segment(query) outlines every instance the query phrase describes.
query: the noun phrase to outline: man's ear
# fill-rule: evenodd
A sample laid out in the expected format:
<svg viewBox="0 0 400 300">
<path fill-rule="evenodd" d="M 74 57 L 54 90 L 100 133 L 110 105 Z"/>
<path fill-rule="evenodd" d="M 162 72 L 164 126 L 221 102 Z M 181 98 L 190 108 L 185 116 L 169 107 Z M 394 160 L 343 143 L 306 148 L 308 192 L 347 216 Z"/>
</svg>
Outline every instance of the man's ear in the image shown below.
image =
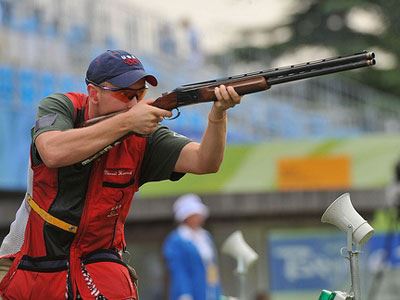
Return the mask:
<svg viewBox="0 0 400 300">
<path fill-rule="evenodd" d="M 98 91 L 97 89 L 94 85 L 90 84 L 87 86 L 87 90 L 89 97 L 90 101 L 91 101 L 96 104 L 98 103 Z"/>
</svg>

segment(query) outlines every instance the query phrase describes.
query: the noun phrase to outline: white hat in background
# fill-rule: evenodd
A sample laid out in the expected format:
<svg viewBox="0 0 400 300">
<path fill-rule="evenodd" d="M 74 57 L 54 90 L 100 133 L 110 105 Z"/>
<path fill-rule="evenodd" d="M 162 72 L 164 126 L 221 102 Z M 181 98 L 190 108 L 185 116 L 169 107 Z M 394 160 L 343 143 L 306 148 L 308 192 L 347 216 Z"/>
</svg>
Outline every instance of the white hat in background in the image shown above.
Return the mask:
<svg viewBox="0 0 400 300">
<path fill-rule="evenodd" d="M 178 198 L 173 205 L 173 209 L 176 221 L 181 222 L 190 216 L 195 214 L 199 214 L 206 218 L 208 217 L 209 211 L 207 207 L 202 202 L 200 197 L 194 194 L 187 194 Z"/>
</svg>

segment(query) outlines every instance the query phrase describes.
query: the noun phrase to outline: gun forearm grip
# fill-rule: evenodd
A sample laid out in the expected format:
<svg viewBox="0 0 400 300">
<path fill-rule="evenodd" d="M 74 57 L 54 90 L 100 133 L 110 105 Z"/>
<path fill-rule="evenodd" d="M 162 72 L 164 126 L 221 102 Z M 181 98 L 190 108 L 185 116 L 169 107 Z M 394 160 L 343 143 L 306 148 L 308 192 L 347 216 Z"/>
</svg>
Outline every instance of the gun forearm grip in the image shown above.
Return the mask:
<svg viewBox="0 0 400 300">
<path fill-rule="evenodd" d="M 230 83 L 227 83 L 226 86 L 232 86 L 239 95 L 244 95 L 252 93 L 258 92 L 269 89 L 269 86 L 267 80 L 262 76 L 256 76 L 258 77 L 254 77 Z"/>
</svg>

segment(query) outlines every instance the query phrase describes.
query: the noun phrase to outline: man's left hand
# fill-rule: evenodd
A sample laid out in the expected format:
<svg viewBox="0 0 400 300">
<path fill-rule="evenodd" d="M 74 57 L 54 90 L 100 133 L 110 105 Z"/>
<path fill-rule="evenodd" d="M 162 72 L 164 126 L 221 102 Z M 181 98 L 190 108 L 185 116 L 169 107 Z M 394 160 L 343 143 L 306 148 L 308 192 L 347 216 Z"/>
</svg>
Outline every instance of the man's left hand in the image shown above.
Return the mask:
<svg viewBox="0 0 400 300">
<path fill-rule="evenodd" d="M 215 87 L 215 94 L 218 100 L 214 102 L 214 106 L 218 111 L 222 112 L 230 108 L 231 108 L 240 103 L 242 97 L 236 93 L 236 92 L 232 86 L 225 87 L 227 86 L 224 85 L 220 85 L 219 87 Z"/>
</svg>

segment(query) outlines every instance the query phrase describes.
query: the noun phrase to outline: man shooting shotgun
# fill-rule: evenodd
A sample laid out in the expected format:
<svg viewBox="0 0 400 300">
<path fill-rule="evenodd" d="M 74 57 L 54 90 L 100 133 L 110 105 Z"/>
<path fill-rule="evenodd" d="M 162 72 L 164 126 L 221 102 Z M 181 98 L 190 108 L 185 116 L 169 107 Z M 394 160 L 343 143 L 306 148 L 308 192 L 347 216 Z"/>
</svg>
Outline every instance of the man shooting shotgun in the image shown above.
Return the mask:
<svg viewBox="0 0 400 300">
<path fill-rule="evenodd" d="M 141 185 L 151 181 L 178 180 L 186 173 L 204 174 L 217 172 L 222 162 L 226 141 L 227 110 L 240 103 L 242 95 L 267 89 L 274 84 L 346 70 L 374 64 L 373 53 L 363 53 L 352 56 L 311 63 L 183 86 L 155 100 L 145 99 L 147 84 L 157 86 L 157 79 L 145 71 L 139 59 L 124 50 L 109 50 L 96 57 L 90 64 L 86 73 L 87 94 L 75 93 L 53 94 L 42 100 L 39 104 L 35 126 L 32 131 L 28 185 L 26 196 L 10 229 L 0 248 L 0 296 L 6 299 L 43 299 L 138 299 L 135 272 L 120 259 L 126 248 L 124 225 L 134 195 Z M 208 125 L 199 144 L 171 131 L 158 123 L 164 118 L 172 116 L 171 110 L 187 104 L 214 101 L 208 116 Z M 90 122 L 91 126 L 80 126 Z"/>
<path fill-rule="evenodd" d="M 101 54 L 91 62 L 86 73 L 87 94 L 75 93 L 53 94 L 40 101 L 32 139 L 27 193 L 12 225 L 0 248 L 0 296 L 4 299 L 128 299 L 138 299 L 135 273 L 120 259 L 126 248 L 124 225 L 134 195 L 141 185 L 151 181 L 178 180 L 186 173 L 204 174 L 217 172 L 222 162 L 226 140 L 227 110 L 241 102 L 241 98 L 232 87 L 221 85 L 213 88 L 213 96 L 216 100 L 210 110 L 208 126 L 200 143 L 194 142 L 158 124 L 163 118 L 172 116 L 171 111 L 151 105 L 155 100 L 145 99 L 147 84 L 157 86 L 157 80 L 153 75 L 146 73 L 139 59 L 126 51 L 110 50 Z M 102 156 L 84 165 L 80 162 L 132 131 L 142 135 L 130 135 Z M 122 110 L 119 114 L 88 127 L 79 128 L 84 121 Z"/>
</svg>

